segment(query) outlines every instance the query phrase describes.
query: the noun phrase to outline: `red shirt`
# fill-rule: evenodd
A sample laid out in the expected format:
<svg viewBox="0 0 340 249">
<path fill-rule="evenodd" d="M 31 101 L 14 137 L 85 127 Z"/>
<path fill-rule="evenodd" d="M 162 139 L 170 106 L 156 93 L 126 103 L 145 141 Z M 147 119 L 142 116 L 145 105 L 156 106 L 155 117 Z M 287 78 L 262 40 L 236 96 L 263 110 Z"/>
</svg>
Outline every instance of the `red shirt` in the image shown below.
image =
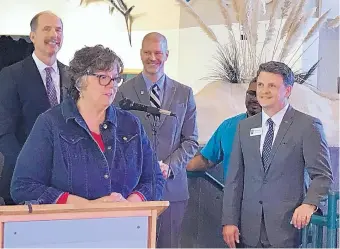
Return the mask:
<svg viewBox="0 0 340 249">
<path fill-rule="evenodd" d="M 104 142 L 103 142 L 101 134 L 97 134 L 97 133 L 91 131 L 91 133 L 93 137 L 99 146 L 102 152 L 103 151 L 104 153 L 105 147 Z M 57 201 L 56 204 L 66 204 L 67 202 L 67 201 L 69 194 L 70 193 L 66 192 L 62 194 Z M 142 197 L 141 199 L 143 199 Z"/>
<path fill-rule="evenodd" d="M 101 150 L 104 152 L 105 148 L 104 142 L 103 142 L 101 134 L 98 134 L 91 131 L 91 133 L 93 137 L 98 144 Z M 66 204 L 69 194 L 68 192 L 64 192 L 59 198 L 56 203 L 59 204 Z M 141 193 L 137 192 L 134 192 L 134 194 L 137 194 L 143 202 L 144 201 L 145 201 L 144 197 Z"/>
<path fill-rule="evenodd" d="M 91 131 L 91 133 L 93 137 L 99 146 L 102 152 L 104 152 L 105 148 L 104 142 L 103 142 L 101 134 L 97 134 L 97 133 Z"/>
</svg>

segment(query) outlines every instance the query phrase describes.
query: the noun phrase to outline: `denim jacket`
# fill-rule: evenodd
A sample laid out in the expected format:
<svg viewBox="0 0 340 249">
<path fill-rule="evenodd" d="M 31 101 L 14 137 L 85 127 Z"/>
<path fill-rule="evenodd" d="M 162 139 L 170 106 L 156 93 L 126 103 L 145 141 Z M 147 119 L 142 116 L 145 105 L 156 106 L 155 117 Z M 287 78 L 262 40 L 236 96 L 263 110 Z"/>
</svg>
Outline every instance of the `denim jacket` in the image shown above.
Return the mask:
<svg viewBox="0 0 340 249">
<path fill-rule="evenodd" d="M 112 105 L 107 109 L 104 123 L 100 126 L 100 130 L 106 150 L 102 152 L 92 136 L 84 120 L 78 110 L 74 100 L 68 99 L 61 104 L 47 111 L 39 116 L 31 132 L 18 157 L 11 184 L 11 193 L 13 200 L 17 203 L 23 203 L 27 201 L 36 201 L 41 204 L 55 203 L 59 197 L 65 192 L 91 200 L 109 195 L 113 192 L 121 193 L 124 199 L 137 190 L 148 201 L 161 199 L 165 182 L 162 176 L 159 165 L 143 127 L 137 118 L 128 112 L 116 108 Z"/>
</svg>

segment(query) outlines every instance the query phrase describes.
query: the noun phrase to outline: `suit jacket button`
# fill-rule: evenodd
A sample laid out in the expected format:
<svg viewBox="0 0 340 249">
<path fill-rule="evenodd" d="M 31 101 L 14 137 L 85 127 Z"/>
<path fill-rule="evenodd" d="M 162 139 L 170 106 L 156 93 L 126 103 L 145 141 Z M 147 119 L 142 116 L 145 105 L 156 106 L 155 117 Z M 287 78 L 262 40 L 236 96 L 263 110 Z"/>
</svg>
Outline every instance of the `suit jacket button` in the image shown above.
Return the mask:
<svg viewBox="0 0 340 249">
<path fill-rule="evenodd" d="M 264 203 L 262 201 L 258 201 L 260 202 L 258 203 L 262 205 Z"/>
</svg>

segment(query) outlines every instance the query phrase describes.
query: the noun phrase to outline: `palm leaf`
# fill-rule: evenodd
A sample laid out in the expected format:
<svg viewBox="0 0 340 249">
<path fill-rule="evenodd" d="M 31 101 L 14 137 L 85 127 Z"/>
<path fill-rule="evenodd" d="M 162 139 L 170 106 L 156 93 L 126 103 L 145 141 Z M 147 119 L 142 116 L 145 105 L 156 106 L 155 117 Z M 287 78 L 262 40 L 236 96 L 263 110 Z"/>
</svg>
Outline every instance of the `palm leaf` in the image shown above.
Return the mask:
<svg viewBox="0 0 340 249">
<path fill-rule="evenodd" d="M 213 41 L 218 42 L 218 40 L 215 34 L 209 27 L 201 18 L 198 13 L 194 10 L 186 0 L 176 0 L 180 3 L 185 7 L 186 7 L 188 11 L 192 14 L 199 23 L 202 29 L 207 35 L 207 36 L 213 40 Z"/>
<path fill-rule="evenodd" d="M 239 83 L 242 81 L 241 74 L 241 68 L 240 64 L 238 51 L 236 47 L 231 47 L 227 44 L 223 45 L 218 44 L 217 48 L 217 52 L 214 57 L 213 57 L 216 63 L 216 68 L 212 69 L 210 74 L 208 77 L 204 77 L 204 79 L 208 80 L 235 83 Z"/>
<path fill-rule="evenodd" d="M 303 84 L 312 76 L 314 72 L 317 68 L 321 60 L 320 58 L 316 63 L 315 62 L 307 72 L 297 73 L 295 75 L 295 82 L 299 84 Z"/>
</svg>

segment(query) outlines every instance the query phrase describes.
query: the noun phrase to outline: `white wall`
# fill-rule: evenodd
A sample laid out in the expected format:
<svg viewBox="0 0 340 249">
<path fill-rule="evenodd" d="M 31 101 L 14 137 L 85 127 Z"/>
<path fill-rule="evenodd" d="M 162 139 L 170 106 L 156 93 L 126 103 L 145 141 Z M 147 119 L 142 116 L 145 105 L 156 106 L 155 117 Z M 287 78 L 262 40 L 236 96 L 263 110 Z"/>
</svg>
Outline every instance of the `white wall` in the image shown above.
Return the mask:
<svg viewBox="0 0 340 249">
<path fill-rule="evenodd" d="M 340 55 L 340 35 L 339 28 L 331 30 L 326 28 L 324 24 L 324 28 L 321 29 L 319 36 L 318 57 L 322 59 L 319 66 L 318 70 L 317 81 L 317 85 L 318 89 L 325 92 L 337 93 L 337 79 L 340 75 L 340 65 L 339 61 Z M 322 7 L 322 13 L 326 12 L 327 10 L 331 9 L 328 16 L 328 20 L 334 18 L 340 14 L 340 0 L 323 0 Z"/>
<path fill-rule="evenodd" d="M 163 33 L 169 40 L 170 55 L 166 67 L 166 71 L 169 76 L 192 87 L 195 93 L 199 92 L 209 82 L 201 78 L 208 76 L 214 64 L 213 57 L 217 47 L 204 33 L 200 27 L 194 27 L 179 29 L 181 20 L 184 14 L 191 15 L 184 9 L 179 7 L 177 0 L 143 0 L 145 4 L 140 4 L 139 0 L 126 0 L 129 6 L 136 5 L 134 12 L 136 19 L 132 35 L 133 47 L 129 45 L 123 16 L 116 11 L 112 16 L 108 11 L 108 5 L 104 3 L 95 3 L 84 7 L 79 6 L 80 0 L 60 0 L 56 1 L 36 0 L 0 0 L 0 35 L 29 35 L 29 23 L 32 17 L 37 13 L 44 10 L 51 10 L 61 17 L 64 23 L 64 44 L 57 58 L 67 65 L 76 50 L 86 45 L 102 44 L 111 47 L 122 57 L 126 68 L 133 69 L 141 69 L 142 65 L 140 61 L 139 52 L 142 38 L 147 32 L 156 31 Z M 301 69 L 305 71 L 319 58 L 319 43 L 318 38 L 305 54 L 295 64 L 294 69 Z M 211 26 L 222 43 L 226 40 L 226 28 L 222 25 Z M 326 0 L 322 6 L 323 10 L 327 7 L 331 7 L 335 9 L 339 8 L 339 0 Z M 323 89 L 324 80 L 318 79 L 317 72 L 310 80 L 311 84 Z M 326 50 L 324 57 L 327 53 L 331 54 L 335 49 L 328 50 L 328 43 L 321 47 Z M 259 42 L 263 41 L 264 35 L 264 28 L 259 35 Z M 212 5 L 206 4 L 207 12 Z M 306 44 L 300 50 L 304 49 L 310 45 Z M 325 67 L 337 66 L 333 63 Z M 266 21 L 259 23 L 264 27 Z M 163 26 L 165 29 L 156 29 Z M 319 71 L 325 71 L 322 67 Z"/>
<path fill-rule="evenodd" d="M 156 30 L 152 29 L 138 30 L 132 32 L 132 47 L 130 46 L 126 29 L 124 17 L 116 11 L 110 16 L 107 3 L 94 3 L 87 6 L 79 6 L 79 0 L 59 0 L 55 1 L 39 0 L 0 0 L 0 35 L 29 35 L 30 29 L 29 24 L 33 16 L 40 11 L 48 10 L 52 11 L 62 18 L 64 25 L 64 43 L 58 55 L 58 59 L 67 65 L 72 58 L 75 51 L 86 45 L 102 44 L 111 48 L 122 57 L 126 69 L 142 69 L 139 53 L 143 36 L 147 33 L 153 31 L 157 31 L 163 33 L 168 39 L 170 54 L 166 69 L 166 73 L 178 80 L 178 66 L 179 18 L 177 18 L 177 24 L 172 23 L 176 28 L 172 30 L 169 20 L 163 20 L 167 28 L 163 30 L 158 29 Z M 154 14 L 151 19 L 139 17 L 136 21 L 140 27 L 144 21 L 145 27 L 157 28 L 155 24 L 162 25 L 163 18 Z M 168 9 L 171 13 L 173 18 L 179 17 L 179 7 L 175 5 L 171 9 L 172 3 L 168 3 Z M 139 8 L 139 12 L 135 13 L 143 14 L 145 8 Z M 146 0 L 152 3 L 157 0 Z"/>
<path fill-rule="evenodd" d="M 331 30 L 330 29 L 324 28 L 320 30 L 319 53 L 319 58 L 321 58 L 320 65 L 318 69 L 318 79 L 317 77 L 318 85 L 318 89 L 324 92 L 328 92 L 337 93 L 337 78 L 340 77 L 339 50 L 340 43 L 339 42 L 339 37 L 340 33 L 339 28 Z"/>
<path fill-rule="evenodd" d="M 331 9 L 330 14 L 329 12 L 328 18 L 334 18 L 340 14 L 340 1 L 338 0 L 322 0 L 322 4 L 321 7 L 322 13 L 326 12 L 327 10 Z"/>
</svg>

